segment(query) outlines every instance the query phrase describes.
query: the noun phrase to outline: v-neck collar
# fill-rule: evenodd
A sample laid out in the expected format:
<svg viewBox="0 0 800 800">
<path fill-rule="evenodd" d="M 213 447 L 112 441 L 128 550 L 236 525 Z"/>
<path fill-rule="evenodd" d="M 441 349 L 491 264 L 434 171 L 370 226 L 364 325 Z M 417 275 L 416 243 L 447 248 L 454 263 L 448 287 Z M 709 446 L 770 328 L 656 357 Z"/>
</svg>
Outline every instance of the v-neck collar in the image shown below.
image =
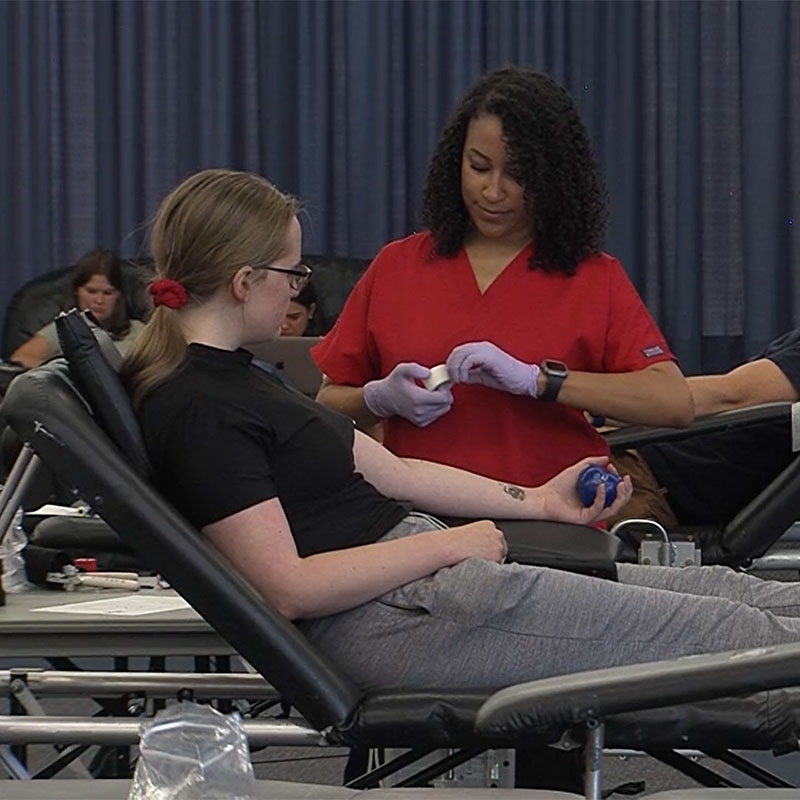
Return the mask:
<svg viewBox="0 0 800 800">
<path fill-rule="evenodd" d="M 486 297 L 499 281 L 509 279 L 504 276 L 515 273 L 519 268 L 519 263 L 522 259 L 522 268 L 527 270 L 533 246 L 532 242 L 520 250 L 489 283 L 483 291 L 480 286 L 468 254 L 466 247 L 462 247 L 459 253 L 460 268 L 466 271 L 469 284 L 471 288 L 471 293 L 481 297 Z"/>
</svg>

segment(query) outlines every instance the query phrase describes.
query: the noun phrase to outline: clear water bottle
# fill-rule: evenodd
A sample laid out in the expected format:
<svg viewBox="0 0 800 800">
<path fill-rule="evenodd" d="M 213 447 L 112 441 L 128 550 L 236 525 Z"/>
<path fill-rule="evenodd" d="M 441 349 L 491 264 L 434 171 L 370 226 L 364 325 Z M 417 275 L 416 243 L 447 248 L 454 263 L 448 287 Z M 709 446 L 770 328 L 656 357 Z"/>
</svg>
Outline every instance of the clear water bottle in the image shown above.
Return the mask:
<svg viewBox="0 0 800 800">
<path fill-rule="evenodd" d="M 2 561 L 2 588 L 6 594 L 21 593 L 34 587 L 28 581 L 22 552 L 27 544 L 27 537 L 22 526 L 23 510 L 21 506 L 16 512 L 11 522 L 8 530 L 0 545 L 0 561 Z"/>
</svg>

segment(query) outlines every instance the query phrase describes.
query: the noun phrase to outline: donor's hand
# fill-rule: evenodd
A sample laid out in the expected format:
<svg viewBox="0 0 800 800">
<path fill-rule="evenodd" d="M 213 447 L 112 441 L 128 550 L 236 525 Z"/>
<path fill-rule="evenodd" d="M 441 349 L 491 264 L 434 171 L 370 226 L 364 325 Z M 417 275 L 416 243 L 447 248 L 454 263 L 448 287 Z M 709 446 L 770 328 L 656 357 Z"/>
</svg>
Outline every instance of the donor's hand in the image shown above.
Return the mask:
<svg viewBox="0 0 800 800">
<path fill-rule="evenodd" d="M 579 475 L 588 466 L 595 465 L 612 472 L 617 472 L 605 456 L 586 458 L 565 469 L 539 488 L 543 492 L 544 518 L 581 524 L 588 524 L 608 518 L 617 513 L 631 497 L 633 489 L 629 475 L 621 478 L 616 488 L 616 499 L 608 507 L 604 507 L 605 499 L 605 484 L 601 483 L 598 487 L 592 505 L 585 507 L 578 494 L 577 485 Z"/>
<path fill-rule="evenodd" d="M 454 564 L 469 558 L 478 558 L 501 563 L 505 560 L 508 550 L 507 544 L 503 534 L 491 520 L 479 520 L 463 525 L 447 529 L 444 534 L 452 534 L 452 544 L 455 549 L 455 557 Z"/>
</svg>

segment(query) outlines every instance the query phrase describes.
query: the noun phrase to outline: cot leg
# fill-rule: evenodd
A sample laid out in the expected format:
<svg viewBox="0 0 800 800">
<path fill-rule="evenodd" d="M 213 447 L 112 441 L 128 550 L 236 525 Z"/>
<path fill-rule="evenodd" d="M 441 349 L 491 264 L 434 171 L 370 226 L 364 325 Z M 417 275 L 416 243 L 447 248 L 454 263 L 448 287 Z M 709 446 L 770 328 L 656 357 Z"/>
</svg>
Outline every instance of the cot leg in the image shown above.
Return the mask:
<svg viewBox="0 0 800 800">
<path fill-rule="evenodd" d="M 7 480 L 0 493 L 0 541 L 1 543 L 9 528 L 15 513 L 22 503 L 23 494 L 25 489 L 33 479 L 40 466 L 40 461 L 28 444 L 24 444 L 10 472 Z"/>
<path fill-rule="evenodd" d="M 14 779 L 21 780 L 30 780 L 32 777 L 30 773 L 19 759 L 13 753 L 11 747 L 4 745 L 0 745 L 0 762 L 6 770 L 9 776 Z"/>
<path fill-rule="evenodd" d="M 587 733 L 585 749 L 585 766 L 584 775 L 586 800 L 601 800 L 601 767 L 604 742 L 604 724 L 595 720 L 590 720 L 587 724 Z"/>
<path fill-rule="evenodd" d="M 45 710 L 31 691 L 25 679 L 21 676 L 13 679 L 10 684 L 11 695 L 16 705 L 26 714 L 41 717 L 47 717 Z M 82 762 L 72 759 L 64 765 L 69 767 L 78 778 L 91 779 L 92 775 Z M 22 758 L 26 758 L 22 749 Z M 56 750 L 61 749 L 56 746 Z"/>
</svg>

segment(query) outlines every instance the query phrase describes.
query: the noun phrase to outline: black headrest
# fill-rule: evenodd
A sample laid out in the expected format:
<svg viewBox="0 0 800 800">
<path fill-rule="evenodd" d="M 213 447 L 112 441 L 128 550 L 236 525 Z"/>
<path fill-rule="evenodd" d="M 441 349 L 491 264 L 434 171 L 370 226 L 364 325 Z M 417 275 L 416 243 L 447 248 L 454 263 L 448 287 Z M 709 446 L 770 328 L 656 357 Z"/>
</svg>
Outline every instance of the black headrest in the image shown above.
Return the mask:
<svg viewBox="0 0 800 800">
<path fill-rule="evenodd" d="M 138 473 L 145 477 L 151 475 L 151 468 L 142 437 L 140 428 L 128 394 L 116 371 L 121 361 L 118 350 L 106 332 L 99 326 L 90 327 L 85 316 L 74 309 L 56 317 L 56 326 L 63 353 L 76 384 L 101 426 L 125 455 Z"/>
</svg>

